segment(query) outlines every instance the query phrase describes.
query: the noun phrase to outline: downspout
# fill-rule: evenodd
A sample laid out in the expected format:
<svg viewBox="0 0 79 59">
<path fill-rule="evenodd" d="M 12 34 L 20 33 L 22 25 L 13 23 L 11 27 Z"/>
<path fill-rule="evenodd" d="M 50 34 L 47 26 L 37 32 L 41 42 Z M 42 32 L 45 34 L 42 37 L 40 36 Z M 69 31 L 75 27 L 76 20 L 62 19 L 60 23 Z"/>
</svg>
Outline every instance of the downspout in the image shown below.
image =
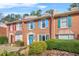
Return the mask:
<svg viewBox="0 0 79 59">
<path fill-rule="evenodd" d="M 51 39 L 52 30 L 51 26 L 52 28 L 52 19 L 51 16 L 49 21 L 50 21 L 49 27 L 51 28 L 49 28 L 50 38 Z"/>
<path fill-rule="evenodd" d="M 55 19 L 53 19 L 54 21 L 54 28 L 53 26 L 54 30 L 54 40 L 56 38 L 55 35 Z"/>
<path fill-rule="evenodd" d="M 53 10 L 51 11 L 50 12 L 50 25 L 49 23 L 50 27 L 49 25 L 50 29 L 49 31 L 50 35 L 50 39 L 52 39 L 52 24 L 53 16 L 53 12 L 55 10 Z"/>
</svg>

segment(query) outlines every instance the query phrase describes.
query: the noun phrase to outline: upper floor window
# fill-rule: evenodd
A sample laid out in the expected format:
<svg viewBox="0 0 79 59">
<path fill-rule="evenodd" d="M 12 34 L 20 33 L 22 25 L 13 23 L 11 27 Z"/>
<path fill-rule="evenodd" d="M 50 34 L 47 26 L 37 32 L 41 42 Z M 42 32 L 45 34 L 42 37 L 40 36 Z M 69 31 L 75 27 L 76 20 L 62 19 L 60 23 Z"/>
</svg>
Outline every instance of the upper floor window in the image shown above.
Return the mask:
<svg viewBox="0 0 79 59">
<path fill-rule="evenodd" d="M 63 28 L 67 28 L 68 27 L 67 24 L 67 17 L 64 17 L 60 19 L 60 27 Z"/>
<path fill-rule="evenodd" d="M 22 24 L 21 23 L 17 23 L 16 26 L 16 30 L 22 30 Z"/>
<path fill-rule="evenodd" d="M 67 16 L 67 17 L 58 18 L 58 28 L 70 28 L 72 25 L 72 17 L 71 16 Z"/>
<path fill-rule="evenodd" d="M 28 29 L 30 30 L 35 28 L 35 23 L 33 22 L 29 22 L 27 25 Z"/>
<path fill-rule="evenodd" d="M 39 20 L 38 25 L 39 28 L 47 28 L 48 26 L 48 19 L 44 20 Z"/>
<path fill-rule="evenodd" d="M 42 20 L 41 24 L 42 23 L 41 25 L 43 29 L 44 28 L 46 27 L 45 24 L 46 26 L 45 20 Z"/>
</svg>

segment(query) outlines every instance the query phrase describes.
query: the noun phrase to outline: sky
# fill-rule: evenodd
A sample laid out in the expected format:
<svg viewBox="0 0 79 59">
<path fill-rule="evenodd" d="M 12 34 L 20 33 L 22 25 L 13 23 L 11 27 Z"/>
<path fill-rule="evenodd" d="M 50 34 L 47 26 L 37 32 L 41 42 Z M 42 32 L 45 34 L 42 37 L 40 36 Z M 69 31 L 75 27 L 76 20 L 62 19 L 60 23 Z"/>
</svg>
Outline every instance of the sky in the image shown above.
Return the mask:
<svg viewBox="0 0 79 59">
<path fill-rule="evenodd" d="M 47 10 L 52 9 L 56 10 L 60 12 L 62 12 L 67 11 L 70 6 L 70 3 L 7 3 L 1 4 L 0 2 L 0 13 L 2 13 L 6 15 L 7 14 L 13 13 L 16 14 L 21 14 L 30 13 L 31 11 L 40 9 L 44 12 Z"/>
</svg>

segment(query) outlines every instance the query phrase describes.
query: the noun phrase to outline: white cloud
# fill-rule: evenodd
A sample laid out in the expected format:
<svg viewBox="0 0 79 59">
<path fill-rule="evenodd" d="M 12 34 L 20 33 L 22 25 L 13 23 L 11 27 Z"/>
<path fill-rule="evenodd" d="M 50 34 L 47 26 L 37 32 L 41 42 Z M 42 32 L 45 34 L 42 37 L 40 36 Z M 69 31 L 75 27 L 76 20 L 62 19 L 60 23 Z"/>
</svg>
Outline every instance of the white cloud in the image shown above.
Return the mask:
<svg viewBox="0 0 79 59">
<path fill-rule="evenodd" d="M 37 8 L 43 9 L 47 7 L 48 6 L 40 5 L 36 7 L 39 7 Z"/>
<path fill-rule="evenodd" d="M 0 3 L 36 3 L 38 1 L 34 0 L 1 0 Z"/>
<path fill-rule="evenodd" d="M 65 0 L 67 1 L 61 0 L 1 0 L 0 3 L 78 3 L 79 1 L 79 0 Z"/>
<path fill-rule="evenodd" d="M 0 4 L 0 8 L 7 8 L 18 7 L 24 6 L 27 7 L 31 7 L 36 4 L 32 3 L 3 3 L 5 4 Z"/>
</svg>

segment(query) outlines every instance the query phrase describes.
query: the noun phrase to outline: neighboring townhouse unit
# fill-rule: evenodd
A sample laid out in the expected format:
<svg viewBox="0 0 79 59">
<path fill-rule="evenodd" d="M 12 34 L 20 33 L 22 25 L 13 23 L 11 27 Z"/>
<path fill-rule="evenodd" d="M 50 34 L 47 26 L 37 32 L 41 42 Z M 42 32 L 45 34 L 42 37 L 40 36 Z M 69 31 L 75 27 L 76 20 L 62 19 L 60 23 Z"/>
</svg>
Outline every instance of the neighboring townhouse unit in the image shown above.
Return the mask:
<svg viewBox="0 0 79 59">
<path fill-rule="evenodd" d="M 6 23 L 8 27 L 8 31 L 9 43 L 15 43 L 15 41 L 20 40 L 21 40 L 25 43 L 24 44 L 30 45 L 28 44 L 32 44 L 33 41 L 46 41 L 48 39 L 56 39 L 54 38 L 63 39 L 79 39 L 79 10 L 75 10 L 73 11 L 72 11 L 61 13 L 50 15 L 46 14 L 48 15 L 38 16 L 40 17 L 34 16 L 29 16 L 25 18 L 21 19 L 23 20 L 19 20 L 12 22 L 10 22 Z"/>
<path fill-rule="evenodd" d="M 56 25 L 55 30 L 57 31 L 55 35 L 56 35 L 56 38 L 63 39 L 79 39 L 79 10 L 73 10 L 75 11 L 63 12 L 65 13 L 56 14 L 55 13 L 54 18 L 56 24 L 55 27 Z M 58 26 L 58 27 L 57 28 L 57 26 Z"/>
<path fill-rule="evenodd" d="M 7 28 L 6 24 L 0 22 L 0 36 L 6 36 L 7 38 Z"/>
</svg>

